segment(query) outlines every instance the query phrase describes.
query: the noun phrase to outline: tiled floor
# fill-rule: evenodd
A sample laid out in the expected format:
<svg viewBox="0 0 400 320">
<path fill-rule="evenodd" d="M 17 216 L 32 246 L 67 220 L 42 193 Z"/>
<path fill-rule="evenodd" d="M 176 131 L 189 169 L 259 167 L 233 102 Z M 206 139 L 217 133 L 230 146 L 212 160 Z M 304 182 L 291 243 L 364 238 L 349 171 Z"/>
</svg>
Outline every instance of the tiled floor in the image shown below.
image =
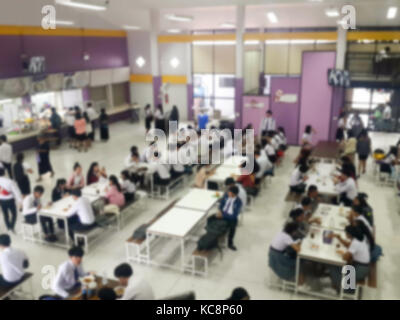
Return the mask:
<svg viewBox="0 0 400 320">
<path fill-rule="evenodd" d="M 135 274 L 146 278 L 153 287 L 157 298 L 181 293 L 188 290 L 195 290 L 198 299 L 226 299 L 234 287 L 241 286 L 245 287 L 253 299 L 309 299 L 309 297 L 299 296 L 269 288 L 266 284 L 269 274 L 267 263 L 268 246 L 272 238 L 282 227 L 287 209 L 284 199 L 297 148 L 290 148 L 284 163 L 278 170 L 273 182 L 258 198 L 252 210 L 245 213 L 244 224 L 238 228 L 236 236 L 237 253 L 225 249 L 222 261 L 217 257 L 212 262 L 208 278 L 195 277 L 174 271 L 135 264 L 133 266 Z M 379 262 L 379 290 L 366 290 L 364 298 L 393 299 L 400 299 L 400 252 L 399 248 L 400 238 L 396 231 L 400 226 L 399 212 L 393 188 L 377 186 L 373 178 L 370 164 L 369 173 L 361 178 L 359 183 L 360 189 L 370 194 L 370 202 L 374 208 L 377 230 L 377 241 L 383 248 L 385 256 Z M 108 173 L 119 173 L 122 167 L 123 161 L 132 145 L 144 146 L 144 130 L 142 126 L 122 122 L 111 126 L 111 138 L 108 143 L 96 142 L 93 148 L 87 153 L 79 153 L 70 149 L 65 145 L 59 150 L 52 152 L 51 159 L 57 175 L 52 179 L 46 178 L 42 183 L 46 190 L 46 200 L 57 177 L 66 177 L 70 174 L 74 162 L 79 161 L 86 172 L 91 161 L 98 161 L 107 168 Z M 110 232 L 102 239 L 93 245 L 91 252 L 84 258 L 84 265 L 87 270 L 104 271 L 112 278 L 114 266 L 125 261 L 124 242 L 138 226 L 147 221 L 168 204 L 164 201 L 151 199 L 147 211 L 139 213 L 129 221 L 120 232 Z M 67 258 L 66 250 L 26 242 L 18 235 L 12 237 L 13 245 L 24 250 L 29 255 L 31 262 L 30 270 L 34 273 L 34 295 L 38 296 L 48 291 L 48 282 L 44 267 L 48 265 L 56 267 Z M 387 146 L 397 141 L 398 135 L 376 134 L 373 139 L 374 147 Z M 34 153 L 29 151 L 27 158 L 31 165 L 36 168 Z M 1 222 L 0 230 L 5 230 Z"/>
</svg>

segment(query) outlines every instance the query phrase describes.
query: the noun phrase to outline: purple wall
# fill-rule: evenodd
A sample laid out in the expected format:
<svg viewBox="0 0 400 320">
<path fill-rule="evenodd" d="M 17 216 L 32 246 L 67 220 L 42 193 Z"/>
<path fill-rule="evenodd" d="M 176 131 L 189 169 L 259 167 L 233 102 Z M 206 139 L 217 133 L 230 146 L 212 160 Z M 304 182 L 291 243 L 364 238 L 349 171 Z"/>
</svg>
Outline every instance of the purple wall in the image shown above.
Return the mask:
<svg viewBox="0 0 400 320">
<path fill-rule="evenodd" d="M 259 129 L 261 122 L 262 118 L 264 117 L 266 112 L 269 108 L 270 102 L 270 96 L 243 96 L 242 120 L 242 128 L 246 127 L 248 124 L 252 124 L 256 135 L 260 134 L 259 133 Z M 263 104 L 264 106 L 263 108 L 249 107 L 246 106 L 253 103 L 258 104 Z"/>
<path fill-rule="evenodd" d="M 161 76 L 156 76 L 158 77 L 153 76 L 153 96 L 154 110 L 156 110 L 156 107 L 160 104 L 162 103 L 162 99 L 160 97 L 160 91 L 162 84 L 162 80 Z"/>
<path fill-rule="evenodd" d="M 194 119 L 193 103 L 194 105 L 193 88 L 193 84 L 187 84 L 187 106 L 188 110 L 187 112 L 188 116 L 188 120 L 194 120 L 193 117 Z"/>
<path fill-rule="evenodd" d="M 298 141 L 298 131 L 300 108 L 300 77 L 273 77 L 271 81 L 271 92 L 270 107 L 276 120 L 277 127 L 280 126 L 284 127 L 287 136 L 288 144 L 297 145 Z M 279 89 L 284 94 L 293 94 L 297 95 L 297 103 L 289 103 L 281 102 L 276 99 L 276 94 Z"/>
<path fill-rule="evenodd" d="M 299 143 L 306 125 L 312 125 L 317 132 L 313 141 L 316 143 L 321 140 L 329 140 L 331 119 L 332 88 L 328 84 L 327 73 L 329 68 L 334 68 L 335 64 L 336 52 L 325 52 L 303 52 L 302 63 L 300 118 L 299 123 Z"/>
<path fill-rule="evenodd" d="M 242 128 L 242 119 L 243 115 L 242 108 L 243 97 L 244 89 L 244 82 L 242 78 L 236 78 L 235 81 L 235 128 L 239 129 Z M 237 118 L 236 114 L 238 114 Z"/>
<path fill-rule="evenodd" d="M 127 44 L 126 38 L 120 37 L 83 37 L 61 36 L 0 36 L 0 78 L 6 78 L 22 76 L 21 54 L 26 53 L 28 57 L 35 56 L 45 56 L 47 73 L 75 72 L 76 71 L 129 66 Z M 90 60 L 84 62 L 83 57 L 84 51 L 90 55 Z"/>
</svg>

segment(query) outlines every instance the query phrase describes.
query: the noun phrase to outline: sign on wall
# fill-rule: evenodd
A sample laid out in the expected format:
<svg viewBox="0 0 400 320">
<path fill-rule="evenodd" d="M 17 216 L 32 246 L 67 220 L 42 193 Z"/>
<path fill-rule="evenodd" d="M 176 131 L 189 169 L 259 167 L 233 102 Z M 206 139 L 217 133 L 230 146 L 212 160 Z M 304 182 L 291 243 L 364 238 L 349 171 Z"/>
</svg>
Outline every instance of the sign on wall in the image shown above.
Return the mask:
<svg viewBox="0 0 400 320">
<path fill-rule="evenodd" d="M 297 103 L 298 99 L 298 95 L 296 94 L 292 94 L 284 93 L 284 91 L 280 89 L 279 89 L 275 92 L 274 97 L 274 101 L 280 103 L 288 103 L 292 104 Z"/>
<path fill-rule="evenodd" d="M 265 103 L 256 99 L 252 98 L 249 102 L 245 103 L 245 107 L 248 108 L 256 108 L 263 109 L 265 107 Z"/>
</svg>

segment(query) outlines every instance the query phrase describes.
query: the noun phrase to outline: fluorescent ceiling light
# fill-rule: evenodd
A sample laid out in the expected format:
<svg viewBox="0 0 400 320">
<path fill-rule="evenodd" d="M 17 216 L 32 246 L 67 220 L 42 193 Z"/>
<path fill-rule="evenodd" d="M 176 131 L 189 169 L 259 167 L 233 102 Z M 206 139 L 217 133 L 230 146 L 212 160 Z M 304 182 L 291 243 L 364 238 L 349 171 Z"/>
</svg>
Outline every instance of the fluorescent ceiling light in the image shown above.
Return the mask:
<svg viewBox="0 0 400 320">
<path fill-rule="evenodd" d="M 265 43 L 268 44 L 289 44 L 289 40 L 266 40 Z"/>
<path fill-rule="evenodd" d="M 12 101 L 12 99 L 2 99 L 4 100 L 0 100 L 0 104 L 11 103 Z"/>
<path fill-rule="evenodd" d="M 56 0 L 56 4 L 73 7 L 76 8 L 92 10 L 99 11 L 103 11 L 107 9 L 106 6 L 96 5 L 81 2 L 77 2 L 70 0 Z"/>
<path fill-rule="evenodd" d="M 246 42 L 245 40 L 245 45 L 256 45 L 260 44 L 260 41 L 256 40 L 247 40 Z"/>
<path fill-rule="evenodd" d="M 336 8 L 329 8 L 325 10 L 325 14 L 329 17 L 338 17 L 340 15 L 338 9 Z"/>
<path fill-rule="evenodd" d="M 56 22 L 56 25 L 74 25 L 74 22 L 73 21 L 59 20 L 54 21 Z"/>
<path fill-rule="evenodd" d="M 316 43 L 319 44 L 325 44 L 332 43 L 336 43 L 336 41 L 334 40 L 316 40 Z"/>
<path fill-rule="evenodd" d="M 214 45 L 218 46 L 229 45 L 235 45 L 236 43 L 236 41 L 193 41 L 192 44 L 195 45 L 199 46 Z"/>
<path fill-rule="evenodd" d="M 293 44 L 314 44 L 315 40 L 311 39 L 299 39 L 297 40 L 290 40 L 290 43 Z"/>
<path fill-rule="evenodd" d="M 123 28 L 127 30 L 139 30 L 142 28 L 138 26 L 136 26 L 124 25 Z"/>
<path fill-rule="evenodd" d="M 170 64 L 175 70 L 180 64 L 180 60 L 178 58 L 174 57 L 175 58 L 171 59 Z"/>
<path fill-rule="evenodd" d="M 193 17 L 189 16 L 178 15 L 172 14 L 168 14 L 164 16 L 168 19 L 168 20 L 182 22 L 189 22 L 193 20 Z"/>
<path fill-rule="evenodd" d="M 236 27 L 235 24 L 231 23 L 224 23 L 220 24 L 220 27 L 225 28 L 234 28 Z"/>
<path fill-rule="evenodd" d="M 394 19 L 396 17 L 398 8 L 396 7 L 389 7 L 387 13 L 387 19 Z"/>
<path fill-rule="evenodd" d="M 278 21 L 278 19 L 275 13 L 273 12 L 268 12 L 267 15 L 267 17 L 270 23 L 277 23 Z"/>
<path fill-rule="evenodd" d="M 176 33 L 180 33 L 183 31 L 180 29 L 168 29 L 167 32 L 169 33 L 178 34 Z"/>
<path fill-rule="evenodd" d="M 307 0 L 310 2 L 322 2 L 325 0 Z"/>
<path fill-rule="evenodd" d="M 138 68 L 142 68 L 146 63 L 146 60 L 141 56 L 137 58 L 135 62 L 136 62 L 136 64 L 140 67 Z"/>
</svg>

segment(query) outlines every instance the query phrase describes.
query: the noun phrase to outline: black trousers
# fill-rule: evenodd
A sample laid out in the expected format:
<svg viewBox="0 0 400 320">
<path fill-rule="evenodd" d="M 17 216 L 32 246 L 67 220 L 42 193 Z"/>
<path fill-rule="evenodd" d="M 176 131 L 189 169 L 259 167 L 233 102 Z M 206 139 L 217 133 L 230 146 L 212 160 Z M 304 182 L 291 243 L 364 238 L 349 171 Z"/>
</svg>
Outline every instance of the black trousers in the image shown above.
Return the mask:
<svg viewBox="0 0 400 320">
<path fill-rule="evenodd" d="M 96 227 L 96 223 L 89 225 L 82 224 L 79 220 L 79 219 L 72 219 L 68 221 L 69 225 L 69 234 L 72 239 L 74 239 L 74 233 L 78 231 L 85 231 L 90 230 Z"/>
<path fill-rule="evenodd" d="M 46 236 L 55 234 L 54 233 L 54 229 L 53 220 L 50 218 L 41 216 L 39 220 L 40 220 L 41 227 L 43 231 Z M 25 216 L 25 223 L 31 224 L 33 225 L 37 223 L 37 215 L 35 212 L 34 214 L 30 214 Z"/>
<path fill-rule="evenodd" d="M 229 225 L 228 242 L 228 246 L 234 245 L 233 244 L 233 242 L 236 231 L 237 224 L 237 220 L 225 220 L 228 221 Z"/>
<path fill-rule="evenodd" d="M 15 202 L 15 199 L 10 199 L 8 200 L 0 200 L 0 205 L 3 212 L 4 220 L 6 226 L 8 230 L 14 230 L 15 225 L 16 221 L 17 213 Z"/>
<path fill-rule="evenodd" d="M 339 202 L 341 202 L 347 207 L 351 207 L 353 203 L 353 201 L 346 196 L 346 193 L 341 193 L 339 198 Z"/>
<path fill-rule="evenodd" d="M 12 287 L 18 284 L 21 281 L 13 282 L 8 282 L 8 281 L 4 279 L 4 278 L 0 273 L 0 288 L 7 288 Z"/>
<path fill-rule="evenodd" d="M 92 129 L 91 133 L 88 136 L 89 139 L 93 141 L 95 140 L 95 133 L 96 121 L 91 121 Z"/>
<path fill-rule="evenodd" d="M 13 179 L 12 166 L 12 164 L 10 163 L 2 162 L 3 165 L 5 169 L 8 173 L 10 179 Z"/>
<path fill-rule="evenodd" d="M 290 186 L 290 191 L 293 192 L 300 194 L 304 193 L 304 192 L 306 188 L 306 184 L 302 183 L 301 184 L 294 186 Z"/>
</svg>

